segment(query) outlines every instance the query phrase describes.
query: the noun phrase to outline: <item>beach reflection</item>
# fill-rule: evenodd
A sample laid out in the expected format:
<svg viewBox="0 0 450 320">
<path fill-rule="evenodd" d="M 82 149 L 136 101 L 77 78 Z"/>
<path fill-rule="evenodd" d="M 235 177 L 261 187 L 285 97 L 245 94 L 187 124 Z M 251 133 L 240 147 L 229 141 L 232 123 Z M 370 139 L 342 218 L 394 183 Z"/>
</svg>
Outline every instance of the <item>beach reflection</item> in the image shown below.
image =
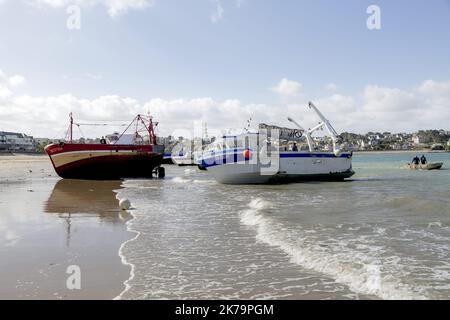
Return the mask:
<svg viewBox="0 0 450 320">
<path fill-rule="evenodd" d="M 102 181 L 80 180 L 62 179 L 56 183 L 49 198 L 45 203 L 44 208 L 44 212 L 55 214 L 64 219 L 77 218 L 97 217 L 100 223 L 125 223 L 131 216 L 125 211 L 120 210 L 114 190 L 120 189 L 122 181 Z"/>
</svg>

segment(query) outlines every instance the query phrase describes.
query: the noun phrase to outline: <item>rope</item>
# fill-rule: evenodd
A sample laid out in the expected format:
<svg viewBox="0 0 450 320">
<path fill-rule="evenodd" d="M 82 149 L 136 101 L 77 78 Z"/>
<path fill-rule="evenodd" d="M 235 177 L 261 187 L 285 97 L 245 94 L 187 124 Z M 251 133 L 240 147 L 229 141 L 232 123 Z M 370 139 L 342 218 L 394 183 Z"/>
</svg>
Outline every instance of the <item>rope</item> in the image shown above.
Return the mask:
<svg viewBox="0 0 450 320">
<path fill-rule="evenodd" d="M 91 123 L 74 123 L 75 125 L 80 126 L 127 126 L 127 124 L 109 124 L 95 123 L 89 124 Z"/>
</svg>

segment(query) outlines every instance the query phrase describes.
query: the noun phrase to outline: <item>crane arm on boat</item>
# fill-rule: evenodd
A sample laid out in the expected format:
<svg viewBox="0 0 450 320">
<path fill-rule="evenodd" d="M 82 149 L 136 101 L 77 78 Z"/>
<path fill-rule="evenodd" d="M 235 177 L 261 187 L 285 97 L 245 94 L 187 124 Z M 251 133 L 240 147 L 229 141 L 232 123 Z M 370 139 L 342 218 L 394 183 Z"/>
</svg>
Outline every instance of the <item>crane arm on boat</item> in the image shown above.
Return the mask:
<svg viewBox="0 0 450 320">
<path fill-rule="evenodd" d="M 299 129 L 303 131 L 306 137 L 308 145 L 310 152 L 313 152 L 313 141 L 310 132 L 306 130 L 298 123 L 293 119 L 290 117 L 288 117 L 288 121 L 289 121 L 295 124 Z"/>
<path fill-rule="evenodd" d="M 307 130 L 304 130 L 303 127 L 290 117 L 288 117 L 288 120 L 296 125 L 297 127 L 305 132 L 305 134 L 310 152 L 314 152 L 314 144 L 313 140 L 311 136 L 314 132 L 325 127 L 332 141 L 333 145 L 333 151 L 336 156 L 340 156 L 341 152 L 337 145 L 339 141 L 338 133 L 336 131 L 330 123 L 311 101 L 308 105 L 310 109 L 313 109 L 320 119 L 321 121 L 320 123 L 311 129 Z"/>
</svg>

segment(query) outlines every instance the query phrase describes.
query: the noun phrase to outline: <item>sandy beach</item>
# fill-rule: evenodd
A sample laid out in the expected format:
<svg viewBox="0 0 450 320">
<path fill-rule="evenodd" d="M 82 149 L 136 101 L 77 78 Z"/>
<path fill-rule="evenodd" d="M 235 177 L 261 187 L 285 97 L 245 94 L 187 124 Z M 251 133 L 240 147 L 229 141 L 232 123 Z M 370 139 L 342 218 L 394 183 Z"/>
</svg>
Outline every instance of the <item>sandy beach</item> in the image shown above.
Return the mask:
<svg viewBox="0 0 450 320">
<path fill-rule="evenodd" d="M 120 189 L 121 181 L 96 182 L 88 181 L 62 180 L 55 173 L 48 158 L 43 155 L 0 155 L 0 299 L 114 299 L 124 288 L 123 282 L 129 278 L 130 268 L 122 264 L 121 259 L 118 254 L 121 244 L 135 235 L 126 230 L 126 221 L 131 217 L 119 209 L 114 190 Z M 81 290 L 68 290 L 66 283 L 70 274 L 66 273 L 68 267 L 74 265 L 79 266 L 81 271 Z"/>
</svg>

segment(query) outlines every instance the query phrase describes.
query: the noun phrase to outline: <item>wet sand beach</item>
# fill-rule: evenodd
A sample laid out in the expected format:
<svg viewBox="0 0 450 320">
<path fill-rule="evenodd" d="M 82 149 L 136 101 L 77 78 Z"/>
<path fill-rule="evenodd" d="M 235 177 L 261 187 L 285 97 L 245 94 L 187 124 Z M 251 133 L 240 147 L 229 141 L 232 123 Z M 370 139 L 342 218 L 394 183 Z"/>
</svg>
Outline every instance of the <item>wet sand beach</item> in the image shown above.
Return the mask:
<svg viewBox="0 0 450 320">
<path fill-rule="evenodd" d="M 0 299 L 180 299 L 450 299 L 450 265 L 450 194 L 448 188 L 450 177 L 450 153 L 425 153 L 430 162 L 444 162 L 443 170 L 405 170 L 405 165 L 417 153 L 355 153 L 353 164 L 356 175 L 345 182 L 316 182 L 279 185 L 219 185 L 207 172 L 188 167 L 166 166 L 166 177 L 162 179 L 133 179 L 99 182 L 58 179 L 47 158 L 38 156 L 0 157 Z M 66 288 L 67 268 L 70 264 L 81 267 L 82 289 L 70 291 Z M 117 206 L 116 190 L 119 196 L 129 198 L 135 209 L 124 216 Z"/>
<path fill-rule="evenodd" d="M 130 268 L 122 263 L 118 254 L 121 244 L 135 235 L 126 230 L 126 222 L 131 216 L 119 209 L 114 190 L 120 189 L 121 181 L 96 182 L 90 181 L 62 180 L 55 173 L 48 158 L 42 155 L 28 155 L 22 156 L 0 155 L 0 299 L 111 299 L 117 296 L 124 288 L 123 282 L 129 277 Z M 81 273 L 81 290 L 68 290 L 66 283 L 70 274 L 65 272 L 70 265 L 79 265 Z"/>
</svg>

